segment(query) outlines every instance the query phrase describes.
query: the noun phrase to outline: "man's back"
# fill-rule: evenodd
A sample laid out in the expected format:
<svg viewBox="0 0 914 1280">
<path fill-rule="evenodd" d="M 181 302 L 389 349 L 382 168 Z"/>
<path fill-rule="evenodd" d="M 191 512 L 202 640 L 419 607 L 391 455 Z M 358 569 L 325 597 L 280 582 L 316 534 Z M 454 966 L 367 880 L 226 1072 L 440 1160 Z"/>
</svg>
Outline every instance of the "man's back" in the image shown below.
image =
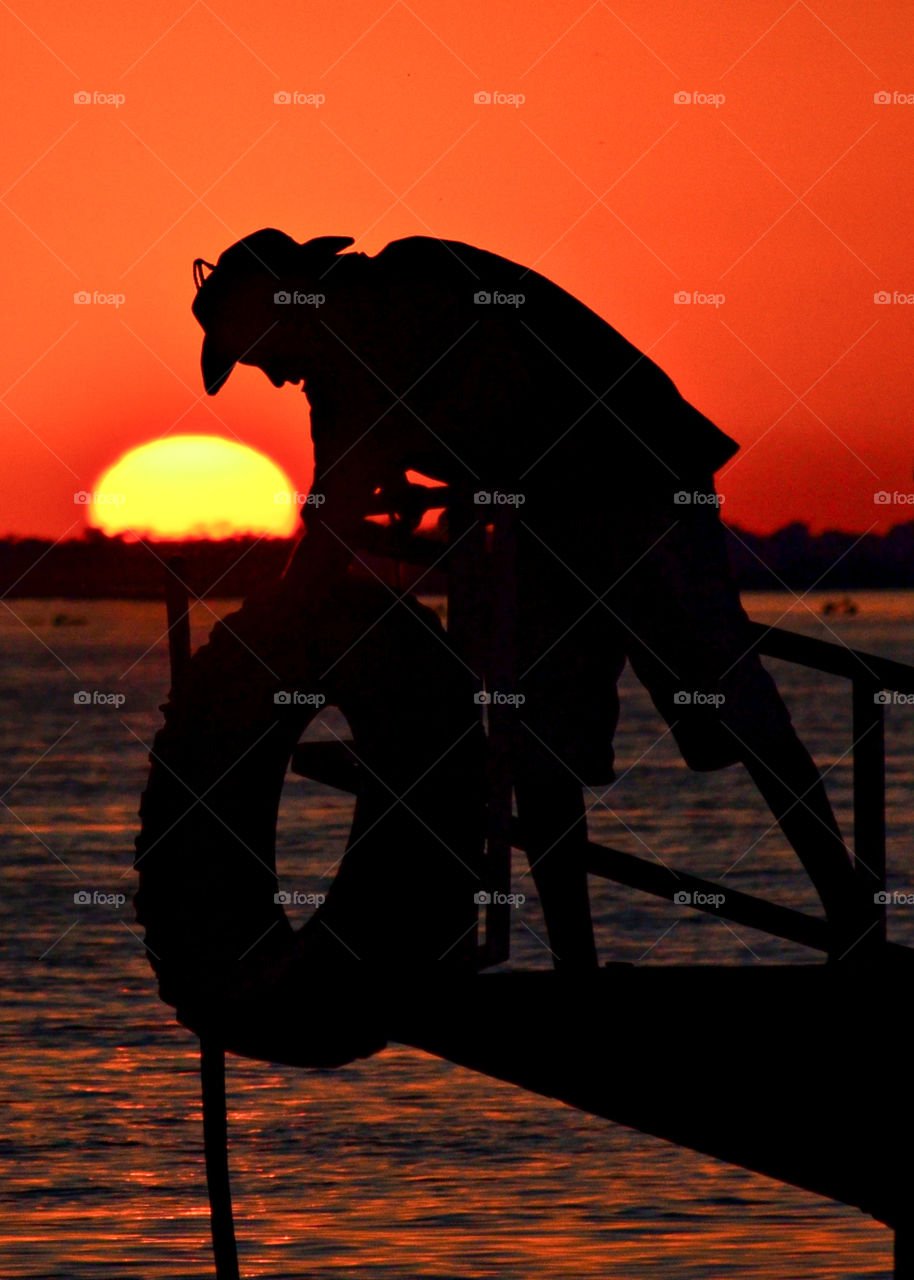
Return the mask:
<svg viewBox="0 0 914 1280">
<path fill-rule="evenodd" d="M 710 474 L 737 451 L 736 444 L 681 397 L 668 375 L 582 302 L 531 269 L 465 243 L 417 236 L 392 242 L 375 257 L 342 255 L 340 307 L 333 307 L 334 271 L 328 273 L 327 342 L 307 389 L 316 410 L 332 402 L 336 438 L 356 439 L 399 394 L 405 400 L 377 424 L 389 448 L 402 447 L 404 464 L 430 473 L 455 482 L 474 474 L 481 481 L 539 489 L 556 475 L 583 472 L 602 484 L 666 483 L 674 492 L 689 474 Z"/>
</svg>

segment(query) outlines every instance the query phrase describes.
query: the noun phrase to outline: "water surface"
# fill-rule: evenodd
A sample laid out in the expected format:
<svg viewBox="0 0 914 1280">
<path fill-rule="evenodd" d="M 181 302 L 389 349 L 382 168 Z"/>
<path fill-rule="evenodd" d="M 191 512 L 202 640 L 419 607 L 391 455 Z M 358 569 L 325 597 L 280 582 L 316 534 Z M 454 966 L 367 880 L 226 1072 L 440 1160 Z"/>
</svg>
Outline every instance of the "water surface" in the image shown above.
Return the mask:
<svg viewBox="0 0 914 1280">
<path fill-rule="evenodd" d="M 158 1000 L 133 919 L 132 844 L 151 742 L 168 682 L 163 612 L 157 604 L 12 600 L 0 613 L 5 665 L 0 722 L 5 844 L 0 979 L 5 1050 L 0 1065 L 1 1277 L 167 1280 L 212 1275 L 201 1146 L 196 1044 Z M 591 1117 L 398 1045 L 375 1058 L 334 1072 L 294 1071 L 234 1059 L 229 1062 L 229 1105 L 238 1234 L 246 1277 L 500 1277 L 523 1280 L 581 1276 L 846 1280 L 890 1276 L 891 1234 L 858 1212 Z M 816 898 L 741 767 L 701 775 L 686 770 L 647 695 L 626 670 L 617 747 L 619 782 L 590 793 L 592 838 L 813 912 Z M 593 904 L 603 959 L 665 964 L 696 960 L 741 965 L 814 959 L 803 950 L 604 882 L 593 884 Z M 752 617 L 914 663 L 914 593 L 856 593 L 857 617 L 822 620 L 816 594 L 785 614 L 791 597 L 750 592 L 744 599 Z M 850 696 L 845 681 L 770 661 L 799 729 L 821 765 L 842 827 L 851 831 Z M 280 869 L 294 887 L 321 891 L 343 849 L 353 806 L 349 798 L 301 779 L 289 779 L 278 836 Z M 914 888 L 905 856 L 913 836 L 914 708 L 887 708 L 889 858 L 893 888 Z M 515 889 L 528 897 L 513 919 L 513 966 L 546 966 L 545 929 L 521 857 L 515 856 Z M 194 609 L 195 644 L 232 603 Z M 914 943 L 914 929 L 901 906 L 889 915 L 892 937 Z M 76 706 L 78 689 L 124 699 Z M 76 904 L 77 892 L 115 896 L 112 903 Z M 344 728 L 328 711 L 323 733 Z M 670 1045 L 670 1079 L 682 1046 Z M 606 1053 L 626 1051 L 613 1045 L 608 1018 Z"/>
</svg>

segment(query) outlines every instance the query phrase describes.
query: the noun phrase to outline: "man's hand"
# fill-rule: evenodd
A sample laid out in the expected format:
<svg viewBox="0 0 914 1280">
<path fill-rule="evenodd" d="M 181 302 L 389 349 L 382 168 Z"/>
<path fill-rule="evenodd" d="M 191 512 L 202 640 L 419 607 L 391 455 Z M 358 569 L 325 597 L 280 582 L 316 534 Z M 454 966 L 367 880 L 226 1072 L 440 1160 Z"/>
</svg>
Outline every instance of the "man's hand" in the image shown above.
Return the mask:
<svg viewBox="0 0 914 1280">
<path fill-rule="evenodd" d="M 378 506 L 389 511 L 392 524 L 401 534 L 412 534 L 418 526 L 426 508 L 427 490 L 425 486 L 412 484 L 407 479 L 405 473 L 399 473 L 394 480 L 383 485 L 377 497 Z"/>
</svg>

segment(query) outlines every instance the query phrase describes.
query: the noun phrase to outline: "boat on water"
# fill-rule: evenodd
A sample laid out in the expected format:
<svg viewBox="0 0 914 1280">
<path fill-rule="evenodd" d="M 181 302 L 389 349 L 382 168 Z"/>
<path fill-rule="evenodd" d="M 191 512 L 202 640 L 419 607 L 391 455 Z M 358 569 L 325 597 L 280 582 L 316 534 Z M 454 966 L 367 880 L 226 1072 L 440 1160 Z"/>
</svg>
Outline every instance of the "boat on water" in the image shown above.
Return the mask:
<svg viewBox="0 0 914 1280">
<path fill-rule="evenodd" d="M 839 598 L 829 599 L 822 603 L 821 612 L 822 616 L 836 616 L 851 617 L 856 615 L 859 611 L 859 605 L 849 596 L 845 595 Z"/>
</svg>

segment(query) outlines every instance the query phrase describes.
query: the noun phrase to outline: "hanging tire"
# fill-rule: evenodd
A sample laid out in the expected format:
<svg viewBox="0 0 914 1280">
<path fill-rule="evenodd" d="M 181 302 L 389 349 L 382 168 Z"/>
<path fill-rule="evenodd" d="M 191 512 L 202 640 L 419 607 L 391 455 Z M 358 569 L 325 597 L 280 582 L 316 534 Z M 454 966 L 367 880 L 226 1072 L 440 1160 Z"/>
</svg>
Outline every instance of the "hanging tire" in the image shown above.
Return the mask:
<svg viewBox="0 0 914 1280">
<path fill-rule="evenodd" d="M 135 858 L 140 884 L 134 901 L 162 998 L 176 1009 L 178 1020 L 196 1033 L 214 1035 L 229 1051 L 293 1065 L 333 1066 L 377 1051 L 386 1044 L 386 1004 L 399 985 L 471 973 L 475 956 L 475 922 L 484 834 L 484 740 L 472 675 L 451 648 L 437 615 L 410 596 L 399 601 L 380 585 L 346 578 L 324 611 L 289 622 L 277 592 L 248 603 L 215 626 L 207 643 L 193 657 L 185 686 L 169 694 L 163 726 L 154 739 Z M 294 930 L 279 899 L 274 844 L 280 801 L 289 760 L 306 725 L 328 704 L 340 708 L 352 730 L 352 748 L 361 778 L 347 852 L 324 902 L 301 929 Z"/>
</svg>

